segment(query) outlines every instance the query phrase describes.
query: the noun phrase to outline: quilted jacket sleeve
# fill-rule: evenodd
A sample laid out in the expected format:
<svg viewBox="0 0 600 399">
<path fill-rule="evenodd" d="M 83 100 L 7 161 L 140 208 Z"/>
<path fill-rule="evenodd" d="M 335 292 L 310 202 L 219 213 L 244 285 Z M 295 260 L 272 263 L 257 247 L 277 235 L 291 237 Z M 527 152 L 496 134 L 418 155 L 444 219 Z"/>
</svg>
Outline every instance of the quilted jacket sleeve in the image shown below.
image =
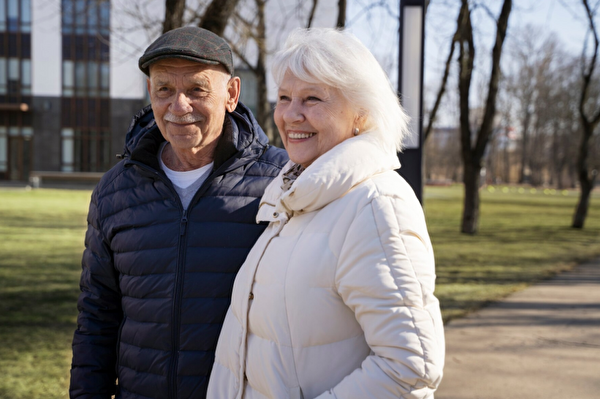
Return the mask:
<svg viewBox="0 0 600 399">
<path fill-rule="evenodd" d="M 346 305 L 353 310 L 372 352 L 355 371 L 346 377 L 336 386 L 318 397 L 343 399 L 360 398 L 433 398 L 433 393 L 441 381 L 444 358 L 444 340 L 442 323 L 438 300 L 433 295 L 435 276 L 433 254 L 421 208 L 415 200 L 406 201 L 396 197 L 377 197 L 370 204 L 359 211 L 349 230 L 339 258 L 336 280 L 338 291 Z"/>
<path fill-rule="evenodd" d="M 119 327 L 122 319 L 121 298 L 118 286 L 118 277 L 113 266 L 111 251 L 101 232 L 98 222 L 97 192 L 93 194 L 88 216 L 88 227 L 85 239 L 85 248 L 82 261 L 82 271 L 80 283 L 81 293 L 78 300 L 78 326 L 73 339 L 73 357 L 71 369 L 70 398 L 107 399 L 115 392 L 116 380 L 116 346 Z"/>
</svg>

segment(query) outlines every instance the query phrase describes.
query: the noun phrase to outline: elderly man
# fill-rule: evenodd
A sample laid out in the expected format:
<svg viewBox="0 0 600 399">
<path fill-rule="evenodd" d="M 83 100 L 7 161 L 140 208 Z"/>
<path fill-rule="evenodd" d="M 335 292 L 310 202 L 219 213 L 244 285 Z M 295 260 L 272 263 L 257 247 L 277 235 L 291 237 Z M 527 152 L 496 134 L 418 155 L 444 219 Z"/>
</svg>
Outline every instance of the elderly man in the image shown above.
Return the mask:
<svg viewBox="0 0 600 399">
<path fill-rule="evenodd" d="M 269 146 L 267 138 L 248 109 L 239 102 L 240 78 L 234 77 L 231 50 L 224 40 L 208 31 L 193 26 L 169 31 L 151 44 L 139 60 L 139 68 L 148 75 L 148 89 L 152 104 L 135 117 L 127 136 L 124 160 L 107 172 L 92 194 L 82 266 L 78 327 L 74 335 L 70 398 L 110 398 L 113 394 L 122 399 L 169 399 L 204 398 L 213 361 L 217 340 L 229 303 L 234 279 L 248 252 L 266 226 L 255 224 L 257 208 L 264 189 L 287 161 L 285 151 Z"/>
</svg>

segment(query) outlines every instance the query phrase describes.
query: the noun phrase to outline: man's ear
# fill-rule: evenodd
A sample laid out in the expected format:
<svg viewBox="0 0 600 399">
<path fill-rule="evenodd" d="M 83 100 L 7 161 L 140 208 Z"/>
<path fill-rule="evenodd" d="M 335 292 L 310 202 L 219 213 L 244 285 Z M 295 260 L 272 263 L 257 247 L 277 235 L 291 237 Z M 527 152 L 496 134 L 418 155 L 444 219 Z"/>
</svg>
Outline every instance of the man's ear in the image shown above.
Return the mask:
<svg viewBox="0 0 600 399">
<path fill-rule="evenodd" d="M 241 88 L 241 82 L 239 77 L 235 76 L 230 78 L 227 84 L 228 98 L 227 96 L 226 107 L 227 111 L 231 113 L 236 109 L 239 99 Z"/>
<path fill-rule="evenodd" d="M 150 97 L 151 95 L 151 84 L 149 76 L 146 80 L 147 86 L 147 90 Z"/>
</svg>

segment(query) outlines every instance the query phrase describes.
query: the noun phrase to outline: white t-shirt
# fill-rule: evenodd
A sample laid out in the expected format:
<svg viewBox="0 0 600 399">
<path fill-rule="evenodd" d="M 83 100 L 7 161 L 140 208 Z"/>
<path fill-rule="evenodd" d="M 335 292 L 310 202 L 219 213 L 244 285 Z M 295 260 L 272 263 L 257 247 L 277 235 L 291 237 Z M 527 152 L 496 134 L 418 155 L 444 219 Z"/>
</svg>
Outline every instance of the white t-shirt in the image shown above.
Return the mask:
<svg viewBox="0 0 600 399">
<path fill-rule="evenodd" d="M 161 167 L 169 179 L 170 179 L 182 202 L 184 209 L 186 209 L 197 191 L 207 178 L 214 165 L 214 161 L 200 168 L 188 171 L 175 171 L 167 167 L 162 160 L 162 153 L 167 143 L 167 141 L 161 145 L 158 156 Z"/>
</svg>

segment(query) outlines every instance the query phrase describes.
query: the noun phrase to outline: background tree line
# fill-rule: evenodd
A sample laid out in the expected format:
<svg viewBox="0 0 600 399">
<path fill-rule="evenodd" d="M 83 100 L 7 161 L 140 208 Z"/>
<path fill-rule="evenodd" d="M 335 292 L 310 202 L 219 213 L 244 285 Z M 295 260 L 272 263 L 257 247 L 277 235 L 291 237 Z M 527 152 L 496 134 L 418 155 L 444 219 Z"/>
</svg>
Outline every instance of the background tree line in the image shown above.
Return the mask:
<svg viewBox="0 0 600 399">
<path fill-rule="evenodd" d="M 450 45 L 441 79 L 428 113 L 428 121 L 424 130 L 426 141 L 425 151 L 426 178 L 431 182 L 463 181 L 465 193 L 461 231 L 470 234 L 477 233 L 479 216 L 479 187 L 484 184 L 513 183 L 555 187 L 559 189 L 579 187 L 580 197 L 571 226 L 583 228 L 592 191 L 600 166 L 600 142 L 597 131 L 600 120 L 600 82 L 597 64 L 599 41 L 596 21 L 600 0 L 564 0 L 563 6 L 569 10 L 578 7 L 583 13 L 582 25 L 587 26 L 588 35 L 577 56 L 568 52 L 557 38 L 532 27 L 508 33 L 508 19 L 515 10 L 511 0 L 493 1 L 462 0 L 457 12 L 455 32 L 448 41 Z M 459 122 L 445 126 L 435 123 L 438 111 L 443 108 Z M 482 25 L 492 22 L 496 32 L 483 32 Z M 429 7 L 440 6 L 449 7 L 449 1 L 432 1 Z M 493 37 L 487 47 L 476 35 Z"/>
<path fill-rule="evenodd" d="M 513 183 L 562 188 L 581 188 L 581 197 L 572 222 L 573 227 L 583 227 L 600 163 L 600 147 L 597 130 L 600 119 L 600 86 L 597 67 L 598 37 L 596 22 L 600 0 L 556 0 L 566 8 L 583 10 L 582 23 L 587 26 L 588 35 L 579 55 L 567 51 L 559 40 L 532 27 L 513 31 L 509 29 L 510 16 L 523 11 L 518 1 L 506 0 L 425 0 L 426 12 L 444 8 L 444 18 L 455 14 L 455 30 L 447 39 L 449 49 L 439 84 L 433 97 L 426 100 L 425 137 L 425 180 L 463 182 L 465 191 L 461 232 L 471 234 L 478 232 L 479 214 L 479 189 L 483 184 Z M 269 48 L 269 40 L 282 43 L 284 27 L 292 18 L 301 22 L 301 26 L 312 27 L 322 4 L 336 5 L 338 17 L 331 27 L 346 27 L 347 0 L 165 0 L 165 12 L 160 21 L 143 20 L 145 1 L 132 0 L 132 11 L 156 38 L 159 33 L 184 25 L 197 25 L 213 31 L 228 40 L 240 64 L 254 75 L 257 85 L 257 119 L 274 144 L 282 145 L 273 127 L 267 84 L 267 56 L 277 48 Z M 354 0 L 367 13 L 376 8 L 385 9 L 397 19 L 397 3 L 383 0 Z M 266 20 L 266 7 L 281 7 L 282 2 L 289 6 L 277 21 Z M 445 114 L 445 125 L 438 120 L 439 114 Z"/>
</svg>

